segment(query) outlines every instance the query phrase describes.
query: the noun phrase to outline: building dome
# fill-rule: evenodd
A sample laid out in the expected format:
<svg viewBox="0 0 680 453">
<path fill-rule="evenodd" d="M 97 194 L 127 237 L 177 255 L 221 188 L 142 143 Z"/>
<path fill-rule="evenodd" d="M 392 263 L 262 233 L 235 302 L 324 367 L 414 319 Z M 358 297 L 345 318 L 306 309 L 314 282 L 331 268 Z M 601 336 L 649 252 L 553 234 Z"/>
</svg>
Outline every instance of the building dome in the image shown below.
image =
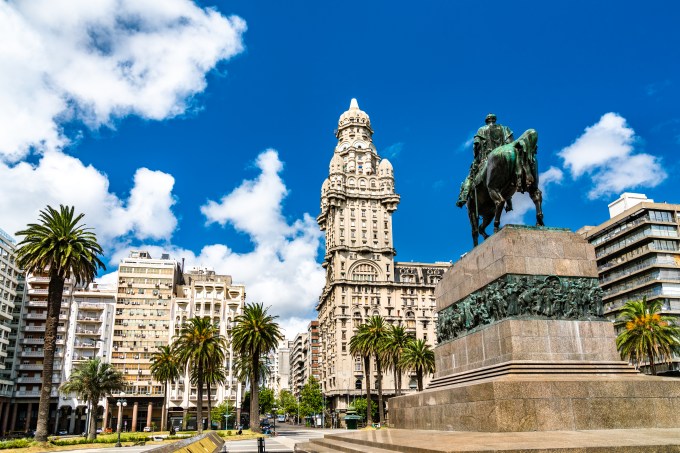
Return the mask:
<svg viewBox="0 0 680 453">
<path fill-rule="evenodd" d="M 393 173 L 393 167 L 387 158 L 381 160 L 380 164 L 378 166 L 378 173 L 379 177 L 392 177 Z"/>
<path fill-rule="evenodd" d="M 357 100 L 353 98 L 350 104 L 349 110 L 345 111 L 340 117 L 338 123 L 338 131 L 351 126 L 362 126 L 367 127 L 370 131 L 370 119 L 367 113 L 366 113 L 359 108 Z"/>
<path fill-rule="evenodd" d="M 330 181 L 327 177 L 323 182 L 322 187 L 322 191 L 321 189 L 322 195 L 323 195 L 327 193 L 329 188 L 330 188 Z"/>
</svg>

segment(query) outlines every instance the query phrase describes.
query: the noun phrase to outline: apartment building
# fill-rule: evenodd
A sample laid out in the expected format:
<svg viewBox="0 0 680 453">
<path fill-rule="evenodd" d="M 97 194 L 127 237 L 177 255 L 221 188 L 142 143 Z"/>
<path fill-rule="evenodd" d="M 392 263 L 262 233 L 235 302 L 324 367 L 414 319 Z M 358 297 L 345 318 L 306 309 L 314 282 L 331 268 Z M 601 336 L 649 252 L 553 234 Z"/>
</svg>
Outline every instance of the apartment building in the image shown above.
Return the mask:
<svg viewBox="0 0 680 453">
<path fill-rule="evenodd" d="M 211 394 L 205 386 L 202 404 L 204 416 L 207 420 L 207 402 L 210 397 L 213 406 L 227 400 L 232 402 L 237 410 L 237 419 L 240 419 L 242 384 L 237 378 L 234 370 L 235 357 L 232 344 L 232 332 L 236 316 L 241 315 L 245 302 L 245 285 L 233 283 L 231 276 L 216 274 L 214 270 L 205 268 L 194 268 L 183 275 L 183 283 L 177 286 L 177 295 L 172 299 L 170 319 L 170 329 L 173 335 L 178 335 L 182 326 L 189 318 L 200 317 L 211 319 L 215 325 L 219 326 L 220 334 L 226 337 L 228 346 L 224 365 L 227 371 L 227 383 L 209 389 Z M 169 387 L 169 421 L 173 426 L 188 429 L 195 429 L 197 425 L 196 418 L 196 409 L 198 402 L 196 386 L 191 384 L 189 376 L 185 375 L 177 382 Z"/>
<path fill-rule="evenodd" d="M 595 248 L 600 283 L 603 293 L 605 316 L 614 321 L 619 316 L 622 305 L 631 300 L 638 300 L 645 297 L 649 300 L 661 300 L 664 314 L 680 318 L 680 204 L 656 203 L 643 194 L 623 193 L 620 198 L 609 204 L 610 219 L 600 225 L 583 227 L 579 231 Z M 656 367 L 660 370 L 680 370 L 680 358 L 675 358 L 669 366 L 663 365 Z M 618 325 L 616 329 L 622 329 L 623 325 Z"/>
<path fill-rule="evenodd" d="M 121 260 L 118 271 L 118 283 L 112 343 L 111 362 L 125 376 L 126 386 L 124 392 L 109 399 L 108 406 L 114 407 L 118 398 L 125 398 L 127 405 L 123 411 L 123 427 L 130 431 L 141 431 L 146 427 L 161 426 L 163 395 L 163 383 L 155 381 L 150 372 L 151 356 L 158 346 L 169 345 L 171 336 L 171 316 L 172 300 L 176 295 L 176 287 L 182 283 L 182 273 L 179 263 L 164 253 L 159 259 L 155 259 L 146 251 L 132 251 L 128 257 Z"/>
<path fill-rule="evenodd" d="M 291 390 L 298 398 L 300 395 L 301 389 L 307 381 L 309 375 L 307 366 L 308 340 L 309 335 L 307 332 L 297 333 L 295 338 L 292 342 L 290 357 L 290 382 Z"/>
<path fill-rule="evenodd" d="M 277 357 L 276 390 L 277 395 L 283 390 L 290 390 L 291 387 L 290 382 L 291 371 L 290 361 L 290 357 L 292 346 L 292 342 L 288 340 L 282 340 L 279 345 L 279 346 L 275 352 Z"/>
<path fill-rule="evenodd" d="M 11 378 L 14 348 L 9 346 L 12 341 L 12 347 L 16 340 L 16 329 L 12 340 L 13 313 L 15 308 L 15 301 L 23 296 L 23 278 L 20 286 L 21 273 L 16 265 L 14 253 L 16 242 L 12 236 L 0 229 L 0 419 L 5 420 L 9 418 L 8 414 L 10 399 L 12 395 L 13 385 Z"/>
<path fill-rule="evenodd" d="M 85 287 L 76 287 L 70 301 L 69 319 L 66 340 L 62 381 L 68 380 L 74 369 L 84 361 L 99 357 L 102 361 L 109 362 L 111 358 L 111 343 L 116 305 L 116 286 L 108 287 L 93 283 Z M 59 396 L 54 432 L 65 431 L 72 434 L 85 432 L 87 416 L 86 409 L 86 402 L 77 398 L 75 394 Z M 96 414 L 97 420 L 96 426 L 105 428 L 116 425 L 110 419 L 116 415 L 112 414 L 107 399 L 102 399 L 98 405 Z"/>
</svg>

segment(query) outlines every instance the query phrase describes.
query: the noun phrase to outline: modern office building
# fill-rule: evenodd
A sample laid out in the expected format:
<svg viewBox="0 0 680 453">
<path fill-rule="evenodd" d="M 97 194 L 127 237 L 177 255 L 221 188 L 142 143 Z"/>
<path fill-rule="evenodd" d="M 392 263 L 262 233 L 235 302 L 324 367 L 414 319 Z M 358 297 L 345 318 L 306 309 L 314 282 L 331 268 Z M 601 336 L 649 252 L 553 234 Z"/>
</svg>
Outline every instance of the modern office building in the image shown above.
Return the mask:
<svg viewBox="0 0 680 453">
<path fill-rule="evenodd" d="M 323 182 L 321 194 L 321 213 L 317 219 L 321 230 L 325 231 L 326 252 L 323 265 L 327 272 L 326 283 L 317 305 L 319 326 L 320 354 L 320 379 L 323 391 L 332 401 L 331 410 L 345 412 L 351 397 L 365 393 L 362 357 L 352 357 L 349 353 L 349 342 L 359 326 L 375 315 L 380 315 L 391 324 L 404 326 L 409 333 L 434 345 L 435 339 L 435 315 L 434 287 L 451 263 L 401 263 L 394 260 L 396 253 L 393 241 L 392 217 L 401 199 L 395 191 L 395 178 L 392 164 L 379 156 L 373 141 L 373 131 L 369 117 L 353 99 L 348 110 L 340 116 L 336 133 L 337 143 L 330 165 L 329 175 Z M 383 393 L 388 396 L 395 394 L 396 389 L 390 371 L 383 374 Z M 415 379 L 409 374 L 402 378 L 406 392 L 415 387 Z M 375 388 L 375 366 L 372 366 L 371 387 Z"/>
<path fill-rule="evenodd" d="M 124 374 L 126 385 L 124 392 L 109 399 L 108 406 L 114 407 L 118 398 L 124 398 L 127 405 L 122 412 L 124 429 L 141 432 L 144 428 L 161 425 L 163 398 L 163 383 L 154 380 L 150 373 L 151 356 L 159 346 L 169 345 L 171 336 L 171 316 L 172 300 L 176 295 L 176 286 L 182 284 L 182 273 L 179 263 L 164 253 L 160 259 L 154 259 L 147 251 L 132 251 L 128 258 L 121 260 L 118 271 L 118 286 L 112 342 L 111 363 Z"/>
<path fill-rule="evenodd" d="M 207 385 L 203 391 L 203 414 L 207 421 L 207 402 L 210 397 L 213 406 L 227 400 L 231 402 L 240 414 L 243 385 L 236 376 L 235 359 L 232 343 L 232 334 L 235 318 L 241 314 L 244 306 L 246 294 L 244 285 L 232 283 L 232 276 L 216 274 L 213 269 L 195 268 L 183 275 L 183 283 L 177 287 L 177 296 L 172 299 L 170 330 L 174 335 L 178 335 L 182 326 L 189 318 L 200 317 L 211 319 L 215 325 L 219 326 L 220 332 L 227 340 L 228 348 L 225 352 L 225 365 L 227 372 L 227 383 L 211 388 L 209 397 Z M 169 387 L 169 420 L 173 426 L 188 429 L 196 429 L 197 386 L 191 384 L 188 374 Z"/>
<path fill-rule="evenodd" d="M 664 314 L 672 316 L 680 316 L 680 204 L 656 203 L 642 194 L 623 193 L 621 197 L 609 205 L 610 219 L 598 226 L 583 227 L 579 231 L 595 248 L 600 284 L 604 292 L 603 297 L 605 316 L 613 320 L 617 318 L 623 305 L 628 301 L 642 299 L 662 301 Z M 680 370 L 680 358 L 675 358 L 670 366 L 658 366 L 659 370 L 667 369 Z M 624 326 L 617 326 L 620 330 Z"/>
</svg>

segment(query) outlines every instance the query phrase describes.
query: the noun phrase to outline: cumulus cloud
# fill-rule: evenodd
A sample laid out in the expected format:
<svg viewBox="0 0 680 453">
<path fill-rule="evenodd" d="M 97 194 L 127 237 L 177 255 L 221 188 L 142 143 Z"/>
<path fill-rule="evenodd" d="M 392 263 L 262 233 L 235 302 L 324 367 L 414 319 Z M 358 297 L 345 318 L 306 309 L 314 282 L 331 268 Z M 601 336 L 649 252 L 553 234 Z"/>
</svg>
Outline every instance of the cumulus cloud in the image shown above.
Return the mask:
<svg viewBox="0 0 680 453">
<path fill-rule="evenodd" d="M 593 199 L 619 193 L 625 190 L 637 187 L 654 187 L 667 179 L 667 173 L 663 170 L 660 158 L 646 153 L 636 152 L 635 147 L 637 140 L 634 130 L 628 126 L 624 117 L 612 112 L 604 114 L 597 123 L 586 128 L 583 134 L 572 144 L 561 150 L 558 154 L 564 161 L 565 167 L 570 171 L 572 178 L 577 179 L 586 176 L 592 180 L 593 186 L 588 193 L 589 198 Z"/>
<path fill-rule="evenodd" d="M 169 239 L 178 223 L 170 208 L 175 202 L 172 192 L 175 178 L 168 174 L 143 168 L 138 169 L 134 176 L 134 183 L 127 200 L 122 199 L 109 191 L 109 181 L 106 175 L 91 166 L 84 165 L 80 160 L 57 151 L 46 151 L 35 165 L 24 162 L 14 165 L 0 162 L 0 212 L 12 213 L 1 217 L 2 228 L 14 233 L 37 219 L 39 211 L 49 204 L 53 206 L 61 204 L 74 205 L 78 211 L 85 213 L 84 223 L 94 228 L 100 241 L 106 246 L 121 236 L 130 235 L 138 239 Z"/>
<path fill-rule="evenodd" d="M 203 91 L 206 85 L 205 75 L 221 61 L 236 55 L 243 50 L 242 35 L 247 27 L 240 17 L 224 17 L 214 10 L 199 7 L 189 0 L 102 0 L 95 2 L 84 0 L 0 1 L 0 161 L 17 162 L 33 150 L 41 151 L 60 149 L 70 142 L 62 127 L 63 123 L 76 122 L 95 129 L 103 125 L 112 127 L 116 119 L 132 114 L 155 120 L 170 118 L 186 111 L 194 95 Z"/>
<path fill-rule="evenodd" d="M 525 224 L 525 215 L 530 211 L 535 211 L 535 206 L 528 193 L 516 193 L 513 197 L 512 201 L 513 205 L 513 211 L 505 214 L 501 217 L 502 224 Z M 548 187 L 553 184 L 561 184 L 563 177 L 563 172 L 558 168 L 552 166 L 547 170 L 539 174 L 539 187 L 543 194 L 544 202 L 548 197 Z"/>
<path fill-rule="evenodd" d="M 163 247 L 155 245 L 135 247 L 147 250 L 155 257 L 167 252 L 177 260 L 185 259 L 185 269 L 195 266 L 212 268 L 217 272 L 231 275 L 235 282 L 245 283 L 248 302 L 260 302 L 272 307 L 271 313 L 281 316 L 279 322 L 286 331 L 286 336 L 291 338 L 300 331 L 304 330 L 311 319 L 315 317 L 315 307 L 325 281 L 324 271 L 316 261 L 319 250 L 321 233 L 314 219 L 308 213 L 290 224 L 282 214 L 282 204 L 288 190 L 280 176 L 283 166 L 276 151 L 268 150 L 257 156 L 256 165 L 262 173 L 253 180 L 245 180 L 218 202 L 208 201 L 201 209 L 208 222 L 231 227 L 250 236 L 254 247 L 250 252 L 238 253 L 223 244 L 212 244 L 204 246 L 198 253 L 176 246 Z M 114 265 L 129 254 L 130 247 L 117 249 L 111 261 Z"/>
</svg>

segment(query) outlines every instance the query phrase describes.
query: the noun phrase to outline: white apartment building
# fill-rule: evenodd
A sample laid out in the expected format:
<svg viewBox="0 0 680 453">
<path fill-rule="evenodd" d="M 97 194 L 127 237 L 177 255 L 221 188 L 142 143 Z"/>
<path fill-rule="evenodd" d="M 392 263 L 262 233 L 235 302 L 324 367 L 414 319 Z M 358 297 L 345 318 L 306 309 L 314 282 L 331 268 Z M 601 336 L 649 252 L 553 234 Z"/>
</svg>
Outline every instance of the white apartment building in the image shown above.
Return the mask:
<svg viewBox="0 0 680 453">
<path fill-rule="evenodd" d="M 171 300 L 170 328 L 173 335 L 178 335 L 183 324 L 189 319 L 196 317 L 206 317 L 212 320 L 214 324 L 219 326 L 220 334 L 226 337 L 228 346 L 225 361 L 228 377 L 227 383 L 210 389 L 210 396 L 205 386 L 203 397 L 203 415 L 207 419 L 207 402 L 209 397 L 213 407 L 225 400 L 231 401 L 237 409 L 237 419 L 240 419 L 241 402 L 243 389 L 242 384 L 236 377 L 234 367 L 235 357 L 232 344 L 232 334 L 235 318 L 242 313 L 246 296 L 245 285 L 232 283 L 232 276 L 216 274 L 214 270 L 205 268 L 194 268 L 184 274 L 182 284 L 177 287 L 177 296 Z M 169 387 L 169 421 L 173 426 L 185 429 L 196 429 L 197 386 L 191 385 L 188 374 Z"/>
<path fill-rule="evenodd" d="M 13 387 L 13 383 L 11 379 L 11 369 L 13 361 L 13 348 L 10 348 L 10 337 L 12 333 L 12 323 L 15 306 L 15 300 L 22 297 L 23 285 L 19 284 L 21 273 L 16 265 L 14 253 L 16 242 L 12 236 L 0 229 L 0 417 L 5 425 L 9 415 L 9 405 Z M 13 343 L 17 340 L 15 335 Z"/>
</svg>

